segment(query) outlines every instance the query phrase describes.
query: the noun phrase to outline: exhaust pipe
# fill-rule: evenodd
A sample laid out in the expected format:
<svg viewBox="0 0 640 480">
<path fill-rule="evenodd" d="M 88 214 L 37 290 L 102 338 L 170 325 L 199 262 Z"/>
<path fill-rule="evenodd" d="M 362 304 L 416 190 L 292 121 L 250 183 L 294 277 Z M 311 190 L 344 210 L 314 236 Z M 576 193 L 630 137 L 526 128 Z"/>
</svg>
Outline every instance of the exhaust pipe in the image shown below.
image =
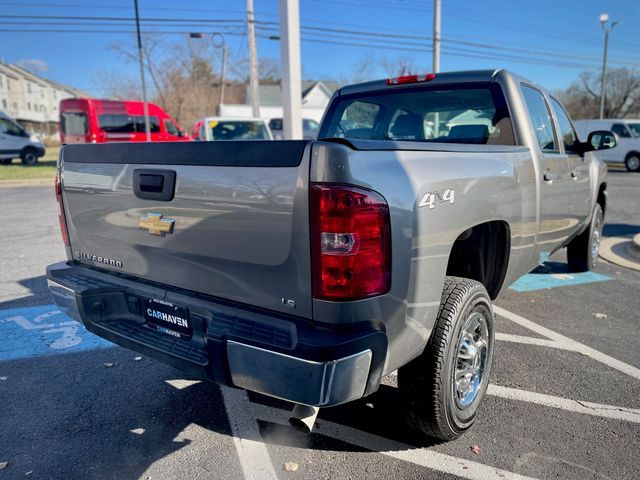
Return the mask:
<svg viewBox="0 0 640 480">
<path fill-rule="evenodd" d="M 296 404 L 292 410 L 289 422 L 292 427 L 299 432 L 306 434 L 310 434 L 314 426 L 316 418 L 320 408 L 300 404 Z"/>
</svg>

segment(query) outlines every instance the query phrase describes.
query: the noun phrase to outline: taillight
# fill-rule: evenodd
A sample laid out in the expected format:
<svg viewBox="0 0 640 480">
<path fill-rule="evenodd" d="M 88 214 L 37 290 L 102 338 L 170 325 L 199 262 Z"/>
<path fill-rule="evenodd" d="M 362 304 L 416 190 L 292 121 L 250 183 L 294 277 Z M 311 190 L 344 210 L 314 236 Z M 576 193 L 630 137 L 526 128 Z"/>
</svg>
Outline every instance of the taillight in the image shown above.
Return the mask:
<svg viewBox="0 0 640 480">
<path fill-rule="evenodd" d="M 356 300 L 386 293 L 390 290 L 391 276 L 391 242 L 389 208 L 384 198 L 378 193 L 368 190 L 350 186 L 327 184 L 311 184 L 311 217 L 313 298 L 337 301 Z"/>
<path fill-rule="evenodd" d="M 62 185 L 60 179 L 60 174 L 58 173 L 55 179 L 55 192 L 56 198 L 59 208 L 59 222 L 63 241 L 66 246 L 70 246 L 68 231 L 67 225 L 62 196 Z"/>
<path fill-rule="evenodd" d="M 435 79 L 436 75 L 432 73 L 422 75 L 407 75 L 394 78 L 390 78 L 386 80 L 387 85 L 394 85 L 416 83 L 430 81 Z"/>
</svg>

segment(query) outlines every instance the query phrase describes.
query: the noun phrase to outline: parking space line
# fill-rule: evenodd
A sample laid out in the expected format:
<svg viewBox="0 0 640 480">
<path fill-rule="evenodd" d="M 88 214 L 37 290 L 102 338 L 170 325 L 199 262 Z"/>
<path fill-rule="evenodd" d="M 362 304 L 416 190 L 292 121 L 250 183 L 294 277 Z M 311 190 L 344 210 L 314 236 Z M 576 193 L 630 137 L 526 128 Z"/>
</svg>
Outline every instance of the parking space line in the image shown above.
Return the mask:
<svg viewBox="0 0 640 480">
<path fill-rule="evenodd" d="M 552 340 L 544 339 L 533 337 L 516 335 L 501 333 L 496 333 L 495 336 L 496 340 L 504 341 L 529 345 L 542 346 L 559 349 L 572 351 L 574 350 L 566 345 L 564 345 Z"/>
<path fill-rule="evenodd" d="M 258 429 L 254 416 L 250 414 L 251 406 L 246 391 L 233 389 L 228 387 L 220 386 L 221 391 L 234 442 L 245 480 L 277 480 L 277 476 L 274 470 L 269 454 Z"/>
<path fill-rule="evenodd" d="M 576 400 L 567 399 L 535 392 L 501 386 L 494 384 L 490 384 L 487 391 L 488 395 L 514 400 L 522 401 L 579 413 L 636 423 L 640 423 L 640 410 Z"/>
<path fill-rule="evenodd" d="M 494 312 L 499 315 L 512 321 L 526 328 L 550 339 L 565 347 L 565 349 L 578 352 L 588 356 L 597 361 L 639 380 L 640 380 L 640 369 L 605 354 L 601 352 L 535 323 L 521 316 L 494 305 Z"/>
<path fill-rule="evenodd" d="M 346 426 L 321 419 L 317 419 L 317 433 L 390 457 L 415 464 L 433 470 L 473 480 L 505 479 L 510 480 L 531 480 L 532 478 L 479 463 L 402 443 Z M 272 423 L 288 425 L 287 418 L 289 412 L 264 405 L 252 403 L 252 408 L 258 419 Z"/>
</svg>

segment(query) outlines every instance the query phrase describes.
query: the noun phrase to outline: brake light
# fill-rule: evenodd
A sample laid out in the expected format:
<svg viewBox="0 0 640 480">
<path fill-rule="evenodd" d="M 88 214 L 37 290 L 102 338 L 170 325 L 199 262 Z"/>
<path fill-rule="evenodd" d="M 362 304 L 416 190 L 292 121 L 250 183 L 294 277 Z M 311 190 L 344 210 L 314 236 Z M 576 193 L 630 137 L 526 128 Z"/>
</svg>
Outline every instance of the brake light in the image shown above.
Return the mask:
<svg viewBox="0 0 640 480">
<path fill-rule="evenodd" d="M 55 179 L 55 194 L 56 198 L 59 208 L 59 222 L 63 241 L 66 246 L 70 246 L 70 244 L 67 225 L 62 196 L 62 185 L 60 179 L 60 174 L 58 173 Z"/>
<path fill-rule="evenodd" d="M 436 75 L 432 73 L 422 75 L 407 75 L 394 78 L 390 78 L 386 80 L 387 85 L 394 85 L 416 83 L 430 81 L 435 79 Z"/>
<path fill-rule="evenodd" d="M 325 184 L 311 184 L 311 215 L 313 296 L 318 299 L 340 301 L 361 299 L 386 293 L 390 290 L 391 276 L 391 242 L 389 208 L 384 198 L 376 192 L 349 186 Z"/>
</svg>

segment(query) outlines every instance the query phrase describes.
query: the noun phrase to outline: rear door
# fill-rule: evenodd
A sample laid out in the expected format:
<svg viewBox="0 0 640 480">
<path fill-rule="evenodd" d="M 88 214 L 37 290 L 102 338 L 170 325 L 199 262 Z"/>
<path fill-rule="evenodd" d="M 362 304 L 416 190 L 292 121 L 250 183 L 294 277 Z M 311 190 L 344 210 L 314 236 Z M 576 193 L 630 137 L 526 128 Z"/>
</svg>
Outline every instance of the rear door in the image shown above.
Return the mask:
<svg viewBox="0 0 640 480">
<path fill-rule="evenodd" d="M 163 284 L 244 304 L 311 318 L 311 286 L 308 207 L 309 144 L 304 141 L 237 141 L 232 142 L 142 143 L 68 146 L 62 150 L 63 196 L 74 260 L 92 266 L 124 273 Z"/>
<path fill-rule="evenodd" d="M 535 87 L 527 85 L 522 85 L 522 90 L 535 140 L 537 144 L 541 167 L 540 212 L 540 223 L 538 239 L 540 253 L 549 254 L 559 248 L 570 232 L 571 227 L 569 217 L 571 191 L 570 166 L 567 154 L 561 153 L 551 112 L 543 93 Z"/>
<path fill-rule="evenodd" d="M 616 122 L 611 125 L 610 129 L 617 136 L 617 146 L 612 149 L 604 150 L 598 153 L 603 160 L 611 162 L 624 162 L 626 156 L 630 151 L 638 149 L 638 140 L 633 137 L 626 124 L 622 122 Z"/>
<path fill-rule="evenodd" d="M 583 225 L 590 213 L 591 200 L 590 165 L 591 155 L 579 155 L 577 148 L 579 141 L 570 119 L 568 115 L 562 106 L 555 98 L 551 98 L 551 103 L 556 120 L 558 129 L 558 135 L 559 139 L 569 163 L 571 182 L 571 191 L 569 215 L 570 227 L 572 232 L 578 229 L 580 225 Z"/>
</svg>

